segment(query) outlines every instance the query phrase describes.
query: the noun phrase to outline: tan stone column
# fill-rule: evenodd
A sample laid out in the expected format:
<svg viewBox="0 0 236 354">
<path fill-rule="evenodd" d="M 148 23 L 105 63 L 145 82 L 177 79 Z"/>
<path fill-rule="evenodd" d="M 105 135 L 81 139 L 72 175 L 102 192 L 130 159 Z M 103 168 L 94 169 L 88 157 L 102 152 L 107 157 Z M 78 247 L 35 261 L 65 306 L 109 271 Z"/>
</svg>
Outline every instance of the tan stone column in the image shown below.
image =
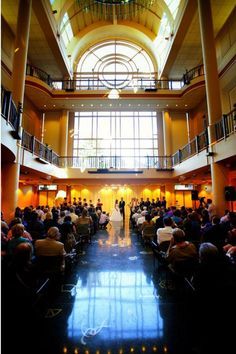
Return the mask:
<svg viewBox="0 0 236 354">
<path fill-rule="evenodd" d="M 69 115 L 68 131 L 69 131 L 68 137 L 68 141 L 67 154 L 68 156 L 72 156 L 73 154 L 73 136 L 72 132 L 74 132 L 74 114 L 75 116 L 74 112 L 70 112 Z"/>
<path fill-rule="evenodd" d="M 3 213 L 4 217 L 4 218 L 8 223 L 14 216 L 15 209 L 17 205 L 19 181 L 19 164 L 15 163 L 7 163 L 2 165 L 2 172 L 1 170 L 2 177 L 1 181 L 2 197 L 2 204 L 1 209 Z"/>
<path fill-rule="evenodd" d="M 158 156 L 164 156 L 164 142 L 163 125 L 163 121 L 162 114 L 159 112 L 157 112 L 157 127 L 158 137 L 157 135 L 158 143 Z"/>
<path fill-rule="evenodd" d="M 23 106 L 24 97 L 25 79 L 27 58 L 29 37 L 30 25 L 31 12 L 32 2 L 31 0 L 20 0 L 19 5 L 18 11 L 17 26 L 15 44 L 15 50 L 13 62 L 12 80 L 13 84 L 12 96 L 14 101 L 17 106 L 19 102 Z"/>
<path fill-rule="evenodd" d="M 16 34 L 15 45 L 15 49 L 13 61 L 12 82 L 13 83 L 12 96 L 13 100 L 16 105 L 20 104 L 23 106 L 24 97 L 25 79 L 28 47 L 29 33 L 30 27 L 31 7 L 32 3 L 31 0 L 20 0 L 19 3 Z M 9 163 L 4 165 L 2 173 L 2 207 L 6 220 L 11 219 L 14 214 L 15 209 L 17 205 L 17 190 L 19 185 L 20 165 L 20 157 L 21 149 L 19 146 L 15 162 Z M 19 125 L 21 128 L 22 117 L 21 115 Z"/>
<path fill-rule="evenodd" d="M 163 118 L 163 127 L 164 153 L 165 156 L 170 156 L 172 153 L 172 147 L 171 130 L 171 118 L 168 111 L 164 111 L 162 112 Z"/>
<path fill-rule="evenodd" d="M 60 156 L 67 156 L 68 154 L 67 149 L 68 151 L 68 131 L 69 117 L 69 113 L 67 110 L 63 110 L 60 119 Z"/>
<path fill-rule="evenodd" d="M 209 142 L 210 146 L 209 151 L 214 153 L 214 147 L 211 145 L 215 138 L 213 129 L 212 128 L 214 123 L 220 119 L 222 115 L 220 91 L 216 55 L 215 42 L 212 17 L 211 6 L 210 0 L 198 0 L 199 17 L 201 37 L 204 67 L 205 71 L 207 104 L 209 127 L 208 131 L 209 137 Z M 225 204 L 224 192 L 222 182 L 223 177 L 223 184 L 227 186 L 226 177 L 222 175 L 220 166 L 214 162 L 214 156 L 211 156 L 210 159 L 212 183 L 213 202 L 216 206 L 216 212 L 223 215 L 225 208 Z"/>
</svg>

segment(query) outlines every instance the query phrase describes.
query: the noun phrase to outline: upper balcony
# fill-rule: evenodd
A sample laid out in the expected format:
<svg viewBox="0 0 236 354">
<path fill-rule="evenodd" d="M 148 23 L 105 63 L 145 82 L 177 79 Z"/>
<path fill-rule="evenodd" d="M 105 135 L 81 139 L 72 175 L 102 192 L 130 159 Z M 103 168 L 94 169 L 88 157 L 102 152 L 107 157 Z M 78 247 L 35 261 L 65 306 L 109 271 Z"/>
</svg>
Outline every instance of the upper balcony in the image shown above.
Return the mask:
<svg viewBox="0 0 236 354">
<path fill-rule="evenodd" d="M 66 109 L 72 111 L 80 107 L 82 103 L 85 110 L 87 108 L 91 109 L 91 104 L 94 104 L 94 109 L 102 104 L 103 109 L 109 108 L 112 101 L 112 109 L 130 109 L 134 110 L 138 107 L 137 103 L 144 102 L 151 109 L 160 110 L 167 106 L 170 108 L 176 108 L 185 110 L 193 108 L 196 104 L 202 100 L 205 94 L 205 83 L 204 68 L 202 64 L 183 74 L 181 78 L 177 80 L 168 79 L 164 80 L 157 79 L 157 73 L 146 73 L 138 72 L 127 75 L 122 74 L 118 75 L 111 72 L 103 73 L 94 72 L 90 73 L 76 73 L 73 80 L 57 80 L 52 78 L 45 72 L 31 65 L 27 65 L 26 90 L 26 94 L 34 103 L 38 109 L 46 111 L 49 110 Z M 117 91 L 119 96 L 118 100 L 109 95 L 114 87 Z"/>
<path fill-rule="evenodd" d="M 236 124 L 236 109 L 223 116 L 222 119 L 198 135 L 187 144 L 171 156 L 129 156 L 125 157 L 117 156 L 89 156 L 85 157 L 73 156 L 59 156 L 45 144 L 24 130 L 19 129 L 19 123 L 20 107 L 17 109 L 11 97 L 11 93 L 2 88 L 2 117 L 8 127 L 8 131 L 2 130 L 2 144 L 17 154 L 12 148 L 11 139 L 8 138 L 10 133 L 13 138 L 18 140 L 18 145 L 26 152 L 22 154 L 21 164 L 35 169 L 48 171 L 56 177 L 61 178 L 60 170 L 66 170 L 68 179 L 76 175 L 78 179 L 78 170 L 82 173 L 85 171 L 90 174 L 99 173 L 115 175 L 126 174 L 135 174 L 139 177 L 150 177 L 155 178 L 154 170 L 158 172 L 158 177 L 164 178 L 164 175 L 171 177 L 177 176 L 186 172 L 209 165 L 213 149 L 214 161 L 219 161 L 235 156 L 236 140 L 235 142 Z M 215 138 L 210 150 L 208 135 L 208 129 L 212 129 L 212 134 Z M 31 156 L 31 160 L 24 157 L 28 154 Z M 195 156 L 201 156 L 200 161 L 196 160 Z M 42 168 L 38 167 L 40 162 Z M 91 174 L 89 178 L 94 178 Z M 141 175 L 144 171 L 145 175 Z"/>
</svg>

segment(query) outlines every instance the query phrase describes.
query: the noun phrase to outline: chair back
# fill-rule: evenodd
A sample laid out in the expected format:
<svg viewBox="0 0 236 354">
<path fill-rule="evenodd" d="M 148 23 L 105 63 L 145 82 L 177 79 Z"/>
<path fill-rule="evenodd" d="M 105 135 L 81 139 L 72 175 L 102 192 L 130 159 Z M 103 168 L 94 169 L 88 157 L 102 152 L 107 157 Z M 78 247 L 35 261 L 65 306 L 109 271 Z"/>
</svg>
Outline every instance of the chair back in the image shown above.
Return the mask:
<svg viewBox="0 0 236 354">
<path fill-rule="evenodd" d="M 145 225 L 142 232 L 144 238 L 145 237 L 154 238 L 156 235 L 155 229 L 155 225 L 153 224 L 149 224 L 151 225 Z"/>
<path fill-rule="evenodd" d="M 78 235 L 89 235 L 90 233 L 90 225 L 86 223 L 87 224 L 82 224 L 78 223 L 76 226 L 76 230 Z"/>
<path fill-rule="evenodd" d="M 166 252 L 167 252 L 170 242 L 171 241 L 164 241 L 160 243 L 159 246 L 159 251 Z"/>
<path fill-rule="evenodd" d="M 37 256 L 36 259 L 37 268 L 40 274 L 50 276 L 62 273 L 64 260 L 64 256 L 60 255 L 58 256 Z"/>
<path fill-rule="evenodd" d="M 90 224 L 86 223 L 87 224 L 82 224 L 78 223 L 76 226 L 76 230 L 77 234 L 76 239 L 77 241 L 82 240 L 82 241 L 91 242 L 91 231 Z"/>
</svg>

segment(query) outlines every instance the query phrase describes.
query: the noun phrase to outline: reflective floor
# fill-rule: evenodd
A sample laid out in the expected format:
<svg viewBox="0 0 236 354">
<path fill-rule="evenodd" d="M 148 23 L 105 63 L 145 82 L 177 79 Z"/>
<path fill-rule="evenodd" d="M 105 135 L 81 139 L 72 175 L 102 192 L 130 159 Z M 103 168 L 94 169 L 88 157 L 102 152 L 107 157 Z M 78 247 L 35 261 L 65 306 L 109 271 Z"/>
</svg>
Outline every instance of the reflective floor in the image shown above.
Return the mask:
<svg viewBox="0 0 236 354">
<path fill-rule="evenodd" d="M 152 249 L 144 248 L 137 236 L 130 228 L 128 220 L 124 223 L 114 223 L 108 226 L 107 230 L 99 230 L 92 240 L 92 244 L 84 246 L 84 252 L 79 261 L 65 278 L 59 295 L 50 302 L 46 301 L 38 314 L 27 317 L 22 316 L 15 318 L 8 317 L 6 308 L 4 312 L 3 353 L 9 354 L 13 352 L 55 354 L 59 353 L 78 354 L 115 354 L 138 353 L 215 353 L 214 347 L 221 345 L 216 332 L 210 337 L 210 329 L 213 323 L 208 321 L 207 313 L 198 317 L 198 311 L 191 292 L 187 291 L 177 293 L 164 274 L 154 268 Z M 224 343 L 224 353 L 230 353 Z M 219 323 L 218 328 L 223 324 Z"/>
</svg>

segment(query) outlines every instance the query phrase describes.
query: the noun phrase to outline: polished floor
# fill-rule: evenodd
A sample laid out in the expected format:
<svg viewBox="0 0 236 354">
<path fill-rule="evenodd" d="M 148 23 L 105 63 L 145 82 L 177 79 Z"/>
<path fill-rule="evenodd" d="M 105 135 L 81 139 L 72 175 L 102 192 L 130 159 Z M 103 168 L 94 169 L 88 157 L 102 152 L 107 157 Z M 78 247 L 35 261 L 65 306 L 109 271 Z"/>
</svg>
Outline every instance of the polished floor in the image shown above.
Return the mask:
<svg viewBox="0 0 236 354">
<path fill-rule="evenodd" d="M 190 289 L 177 290 L 166 274 L 156 270 L 151 249 L 142 245 L 135 232 L 130 227 L 127 219 L 124 226 L 123 223 L 113 223 L 105 230 L 99 230 L 93 238 L 92 243 L 84 246 L 84 251 L 77 263 L 65 278 L 59 294 L 50 301 L 44 298 L 35 310 L 35 313 L 27 314 L 27 309 L 23 309 L 15 316 L 2 305 L 3 312 L 2 321 L 2 354 L 19 353 L 28 353 L 57 354 L 61 353 L 76 354 L 116 354 L 139 353 L 202 353 L 206 354 L 213 353 L 222 346 L 222 354 L 231 353 L 230 345 L 226 344 L 233 339 L 227 336 L 230 332 L 223 329 L 230 324 L 221 323 L 220 317 L 209 317 L 209 313 L 201 313 Z M 227 332 L 226 341 L 223 336 Z"/>
</svg>

